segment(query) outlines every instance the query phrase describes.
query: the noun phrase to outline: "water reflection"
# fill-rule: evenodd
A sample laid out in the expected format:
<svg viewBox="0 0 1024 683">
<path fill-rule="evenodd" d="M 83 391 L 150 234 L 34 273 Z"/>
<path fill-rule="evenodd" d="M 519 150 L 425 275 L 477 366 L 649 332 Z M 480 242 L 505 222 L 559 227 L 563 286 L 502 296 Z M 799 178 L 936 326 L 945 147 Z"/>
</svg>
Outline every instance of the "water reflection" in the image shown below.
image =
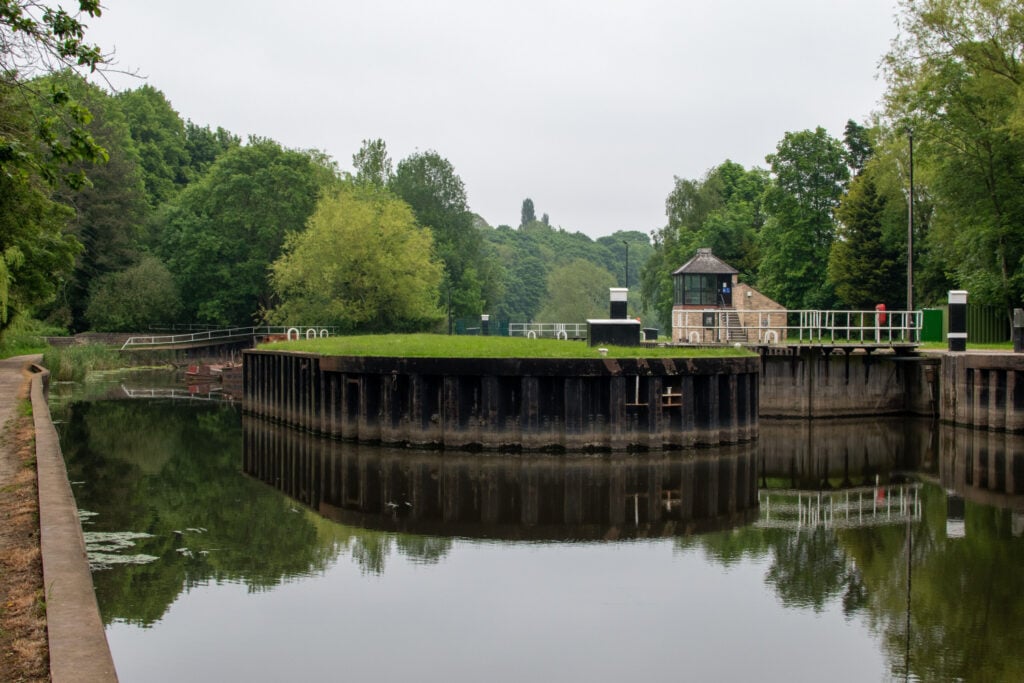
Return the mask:
<svg viewBox="0 0 1024 683">
<path fill-rule="evenodd" d="M 546 456 L 422 452 L 369 446 L 321 438 L 245 415 L 243 465 L 245 472 L 277 488 L 331 520 L 363 528 L 431 535 L 531 540 L 617 539 L 701 533 L 744 525 L 756 519 L 755 445 L 746 445 L 684 455 Z"/>
<path fill-rule="evenodd" d="M 229 594 L 229 586 L 243 586 L 242 594 L 279 598 L 259 603 L 258 628 L 238 629 L 247 662 L 276 647 L 305 652 L 293 676 L 336 674 L 337 662 L 287 635 L 305 620 L 281 618 L 284 603 L 304 604 L 311 625 L 304 638 L 345 631 L 347 670 L 372 672 L 382 661 L 377 642 L 411 642 L 450 661 L 493 645 L 485 636 L 451 626 L 435 638 L 430 626 L 443 614 L 474 615 L 473 599 L 511 621 L 498 652 L 535 652 L 539 644 L 516 636 L 584 611 L 595 624 L 584 643 L 565 627 L 556 648 L 576 664 L 623 646 L 637 652 L 663 633 L 694 662 L 709 658 L 733 664 L 737 644 L 755 651 L 760 638 L 771 640 L 774 650 L 743 673 L 772 679 L 797 671 L 812 641 L 831 659 L 853 650 L 862 653 L 828 676 L 853 680 L 1024 680 L 1024 495 L 1023 437 L 896 420 L 802 423 L 762 422 L 759 442 L 739 448 L 685 454 L 570 458 L 419 453 L 323 441 L 245 418 L 230 404 L 122 398 L 62 403 L 54 409 L 78 503 L 92 513 L 91 530 L 139 534 L 133 552 L 159 558 L 147 565 L 111 566 L 94 574 L 100 607 L 109 632 L 119 670 L 127 659 L 182 651 L 168 634 L 172 624 L 228 648 L 233 628 L 210 633 L 201 618 L 184 626 L 175 606 Z M 897 500 L 899 490 L 913 503 L 884 524 L 837 524 L 822 511 L 786 528 L 768 523 L 766 496 L 781 494 L 824 500 L 866 490 L 862 507 Z M 238 662 L 218 650 L 205 660 L 192 650 L 173 667 L 201 660 L 200 671 L 167 667 L 167 679 L 232 679 Z M 387 635 L 363 627 L 402 595 L 402 619 L 388 618 Z M 630 660 L 633 674 L 657 677 L 663 663 L 654 655 Z M 554 672 L 531 654 L 516 672 L 549 679 Z M 737 642 L 737 628 L 749 624 L 779 632 Z M 850 642 L 863 628 L 879 665 Z M 595 540 L 590 543 L 519 544 L 518 539 Z M 643 588 L 657 600 L 622 600 Z M 609 629 L 611 623 L 647 624 L 649 628 Z M 509 603 L 531 605 L 520 621 Z M 721 663 L 720 680 L 738 668 Z"/>
</svg>

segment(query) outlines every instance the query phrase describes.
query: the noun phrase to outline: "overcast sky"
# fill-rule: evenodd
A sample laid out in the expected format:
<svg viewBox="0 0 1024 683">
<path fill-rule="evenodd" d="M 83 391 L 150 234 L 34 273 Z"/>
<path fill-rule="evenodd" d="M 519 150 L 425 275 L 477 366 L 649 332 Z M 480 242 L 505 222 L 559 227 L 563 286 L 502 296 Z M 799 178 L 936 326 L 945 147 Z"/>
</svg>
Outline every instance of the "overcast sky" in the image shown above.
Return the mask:
<svg viewBox="0 0 1024 683">
<path fill-rule="evenodd" d="M 183 118 L 238 134 L 271 137 L 287 147 L 326 150 L 345 171 L 363 139 L 383 137 L 395 162 L 416 151 L 435 150 L 450 161 L 466 186 L 470 208 L 493 225 L 518 225 L 522 199 L 533 198 L 538 216 L 548 212 L 553 225 L 599 237 L 623 228 L 649 231 L 665 224 L 664 203 L 676 177 L 697 178 L 726 159 L 762 168 L 784 133 L 822 126 L 839 139 L 848 118 L 863 122 L 878 106 L 885 87 L 877 66 L 896 34 L 896 0 L 418 0 L 174 0 L 105 0 L 103 17 L 89 21 L 88 39 L 116 52 L 117 63 L 147 80 L 114 79 L 116 87 L 136 87 L 145 82 L 162 91 Z"/>
</svg>

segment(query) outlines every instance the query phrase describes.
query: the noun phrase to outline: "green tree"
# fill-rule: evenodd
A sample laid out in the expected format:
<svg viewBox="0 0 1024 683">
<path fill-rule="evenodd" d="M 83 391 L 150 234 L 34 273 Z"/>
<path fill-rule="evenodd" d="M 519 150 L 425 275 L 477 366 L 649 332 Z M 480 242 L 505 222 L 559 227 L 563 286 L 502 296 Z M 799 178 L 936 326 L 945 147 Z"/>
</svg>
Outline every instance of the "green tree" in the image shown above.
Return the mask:
<svg viewBox="0 0 1024 683">
<path fill-rule="evenodd" d="M 676 178 L 673 189 L 666 200 L 667 225 L 654 233 L 653 255 L 638 272 L 643 304 L 653 309 L 663 325 L 670 321 L 673 302 L 673 287 L 671 272 L 691 258 L 699 247 L 709 247 L 720 258 L 736 267 L 745 282 L 756 283 L 759 264 L 759 235 L 765 221 L 763 197 L 769 182 L 768 174 L 762 169 L 745 169 L 742 165 L 727 160 L 697 180 Z"/>
<path fill-rule="evenodd" d="M 136 89 L 122 92 L 117 95 L 137 148 L 144 173 L 144 180 L 150 206 L 156 208 L 170 199 L 190 181 L 190 161 L 186 143 L 186 131 L 185 124 L 161 91 L 148 84 Z"/>
<path fill-rule="evenodd" d="M 108 153 L 105 163 L 92 163 L 82 160 L 66 165 L 69 172 L 88 173 L 89 183 L 77 188 L 59 187 L 55 195 L 57 200 L 75 210 L 66 231 L 82 244 L 82 249 L 75 259 L 74 269 L 66 279 L 60 278 L 60 293 L 52 306 L 37 312 L 53 322 L 74 330 L 86 328 L 85 312 L 92 284 L 97 277 L 126 268 L 137 260 L 142 238 L 141 227 L 147 218 L 147 205 L 138 156 L 125 119 L 116 100 L 71 71 L 45 78 L 49 88 L 60 88 L 89 109 L 92 117 L 84 129 Z"/>
<path fill-rule="evenodd" d="M 383 139 L 363 140 L 361 148 L 353 157 L 353 165 L 356 171 L 355 178 L 357 182 L 373 184 L 379 187 L 386 187 L 393 177 L 392 162 Z"/>
<path fill-rule="evenodd" d="M 137 264 L 118 272 L 112 272 L 98 278 L 94 281 L 85 316 L 92 329 L 99 331 L 142 331 L 152 325 L 177 320 L 181 307 L 181 300 L 172 275 L 160 260 L 150 255 L 143 255 Z"/>
<path fill-rule="evenodd" d="M 1024 184 L 1021 161 L 1024 157 L 1024 65 L 1021 58 L 1024 41 L 1024 8 L 1019 3 L 991 0 L 924 0 L 920 2 L 902 2 L 901 34 L 887 58 L 887 113 L 894 127 L 913 129 L 915 146 L 915 173 L 928 178 L 934 210 L 926 243 L 958 286 L 971 291 L 972 301 L 1006 306 L 1007 311 L 1021 304 L 1024 292 Z"/>
<path fill-rule="evenodd" d="M 73 237 L 62 232 L 72 213 L 55 202 L 52 193 L 61 181 L 76 189 L 86 185 L 83 171 L 69 168 L 74 162 L 103 160 L 106 153 L 85 129 L 91 114 L 66 91 L 36 77 L 68 69 L 81 73 L 94 71 L 106 62 L 99 48 L 86 42 L 83 18 L 100 16 L 100 6 L 97 0 L 81 0 L 74 15 L 59 6 L 21 0 L 1 0 L 0 5 L 0 330 L 6 327 L 12 313 L 27 311 L 54 298 L 58 280 L 70 270 L 78 245 Z"/>
<path fill-rule="evenodd" d="M 529 198 L 523 200 L 521 208 L 521 217 L 520 228 L 521 228 L 535 221 L 536 217 L 533 200 Z"/>
<path fill-rule="evenodd" d="M 837 231 L 839 238 L 832 245 L 828 265 L 828 279 L 842 303 L 855 309 L 869 310 L 879 303 L 886 303 L 891 309 L 902 308 L 906 303 L 901 286 L 903 274 L 901 252 L 885 240 L 884 225 L 888 212 L 888 198 L 879 191 L 872 173 L 869 169 L 857 176 L 851 184 L 848 192 L 843 198 L 836 212 L 839 223 Z"/>
<path fill-rule="evenodd" d="M 437 305 L 442 266 L 432 255 L 432 237 L 428 229 L 418 227 L 410 207 L 387 190 L 371 185 L 345 186 L 320 200 L 304 232 L 293 233 L 287 238 L 283 254 L 272 266 L 272 284 L 280 302 L 268 316 L 271 321 L 282 324 L 315 323 L 337 325 L 347 332 L 404 332 L 425 330 L 441 321 L 442 315 Z"/>
<path fill-rule="evenodd" d="M 482 263 L 482 237 L 468 208 L 464 185 L 449 161 L 433 151 L 414 154 L 399 162 L 394 176 L 388 186 L 395 194 L 410 205 L 420 225 L 431 229 L 438 255 L 445 265 L 446 282 L 445 291 L 450 286 L 454 315 L 458 317 L 479 315 L 487 303 L 484 298 L 484 287 L 480 278 Z"/>
<path fill-rule="evenodd" d="M 547 284 L 548 298 L 536 317 L 541 322 L 582 322 L 589 318 L 605 318 L 608 314 L 608 306 L 609 288 L 616 286 L 616 279 L 609 271 L 589 261 L 578 259 L 558 267 L 550 272 Z"/>
<path fill-rule="evenodd" d="M 241 139 L 220 126 L 214 131 L 208 126 L 200 126 L 190 120 L 185 122 L 184 137 L 185 150 L 188 156 L 189 166 L 188 181 L 192 182 L 202 177 L 222 154 L 241 145 Z"/>
<path fill-rule="evenodd" d="M 273 306 L 267 273 L 268 267 L 279 257 L 286 233 L 302 231 L 322 191 L 337 181 L 336 173 L 331 162 L 319 153 L 287 150 L 272 140 L 254 138 L 246 145 L 229 150 L 218 159 L 203 178 L 189 186 L 164 208 L 157 220 L 160 238 L 159 254 L 174 275 L 185 304 L 184 314 L 189 320 L 222 325 L 247 324 Z"/>
<path fill-rule="evenodd" d="M 796 309 L 830 308 L 836 301 L 826 280 L 828 258 L 835 236 L 834 211 L 844 191 L 849 174 L 842 145 L 819 126 L 815 131 L 786 132 L 775 153 L 767 157 L 774 179 L 765 194 L 764 204 L 768 218 L 760 235 L 761 259 L 758 278 L 759 287 L 766 294 L 789 308 Z"/>
<path fill-rule="evenodd" d="M 844 129 L 843 143 L 846 149 L 846 161 L 853 175 L 859 174 L 864 168 L 874 151 L 869 129 L 849 119 Z"/>
</svg>

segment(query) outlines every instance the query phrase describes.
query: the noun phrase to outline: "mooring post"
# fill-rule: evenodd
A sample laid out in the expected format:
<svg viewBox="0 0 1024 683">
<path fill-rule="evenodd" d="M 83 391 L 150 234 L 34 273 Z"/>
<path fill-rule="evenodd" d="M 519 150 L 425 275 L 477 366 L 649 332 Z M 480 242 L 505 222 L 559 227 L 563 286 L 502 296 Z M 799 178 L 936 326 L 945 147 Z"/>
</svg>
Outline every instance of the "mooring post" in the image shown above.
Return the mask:
<svg viewBox="0 0 1024 683">
<path fill-rule="evenodd" d="M 949 290 L 948 295 L 949 321 L 948 344 L 949 352 L 966 352 L 967 330 L 967 302 L 968 292 L 964 290 Z"/>
</svg>

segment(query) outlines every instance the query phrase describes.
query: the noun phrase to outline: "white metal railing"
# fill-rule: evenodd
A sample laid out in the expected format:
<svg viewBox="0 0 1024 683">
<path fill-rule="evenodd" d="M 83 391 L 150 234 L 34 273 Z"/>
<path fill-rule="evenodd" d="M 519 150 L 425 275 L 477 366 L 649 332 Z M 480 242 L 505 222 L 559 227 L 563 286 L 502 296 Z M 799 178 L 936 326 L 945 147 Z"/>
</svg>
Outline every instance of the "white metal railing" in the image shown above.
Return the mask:
<svg viewBox="0 0 1024 683">
<path fill-rule="evenodd" d="M 724 343 L 734 341 L 745 341 L 753 343 L 847 343 L 870 344 L 915 343 L 920 341 L 923 318 L 923 311 L 779 310 L 707 309 L 681 310 L 673 310 L 673 340 L 692 343 Z"/>
<path fill-rule="evenodd" d="M 259 336 L 282 335 L 290 339 L 325 337 L 334 332 L 335 328 L 327 326 L 252 326 L 203 331 L 185 334 L 171 335 L 141 335 L 129 337 L 122 346 L 121 350 L 133 348 L 152 346 L 166 346 L 194 344 L 207 341 L 216 341 L 242 337 Z"/>
<path fill-rule="evenodd" d="M 921 483 L 912 483 L 887 486 L 861 487 L 831 491 L 812 491 L 765 489 L 759 490 L 758 495 L 761 514 L 756 526 L 767 528 L 810 529 L 817 528 L 855 528 L 896 524 L 908 521 L 920 521 L 922 514 L 922 504 L 919 494 Z"/>
<path fill-rule="evenodd" d="M 231 396 L 227 396 L 218 389 L 214 389 L 204 392 L 189 391 L 186 389 L 168 388 L 134 389 L 121 386 L 124 396 L 130 399 L 170 399 L 196 401 L 216 401 L 220 402 L 230 400 Z"/>
<path fill-rule="evenodd" d="M 587 323 L 509 323 L 509 336 L 515 336 L 531 338 L 578 339 L 587 339 Z"/>
</svg>

